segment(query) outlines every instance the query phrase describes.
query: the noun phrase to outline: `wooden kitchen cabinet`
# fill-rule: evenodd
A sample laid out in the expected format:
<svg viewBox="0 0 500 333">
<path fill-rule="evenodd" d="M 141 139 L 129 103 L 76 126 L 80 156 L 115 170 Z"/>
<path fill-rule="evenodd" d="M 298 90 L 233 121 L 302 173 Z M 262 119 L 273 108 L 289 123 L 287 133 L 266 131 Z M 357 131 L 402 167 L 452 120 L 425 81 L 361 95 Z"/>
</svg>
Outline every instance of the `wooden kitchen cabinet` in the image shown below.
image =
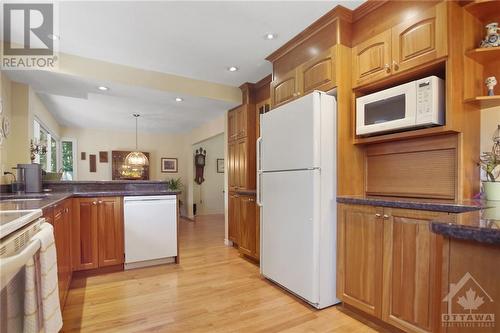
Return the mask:
<svg viewBox="0 0 500 333">
<path fill-rule="evenodd" d="M 257 206 L 255 200 L 255 196 L 243 195 L 239 199 L 239 239 L 238 244 L 240 253 L 253 258 L 259 260 L 257 253 L 257 244 L 258 240 L 257 231 L 257 222 L 260 221 L 256 218 Z"/>
<path fill-rule="evenodd" d="M 398 73 L 424 65 L 447 55 L 447 2 L 441 2 L 423 12 L 404 21 L 393 27 L 354 46 L 352 50 L 353 72 L 353 85 L 358 86 L 368 84 Z"/>
<path fill-rule="evenodd" d="M 335 63 L 335 52 L 336 48 L 332 47 L 310 59 L 287 73 L 275 76 L 271 84 L 271 104 L 273 108 L 277 107 L 309 93 L 314 90 L 327 91 L 331 90 L 336 86 Z"/>
<path fill-rule="evenodd" d="M 59 203 L 47 208 L 43 210 L 43 215 L 48 223 L 52 224 L 54 231 L 54 239 L 55 243 L 57 260 L 58 280 L 60 306 L 63 307 L 64 305 L 71 281 L 72 273 L 71 242 L 72 224 L 71 199 L 67 199 Z"/>
<path fill-rule="evenodd" d="M 446 1 L 433 7 L 420 15 L 409 19 L 392 28 L 391 32 L 392 38 L 392 67 L 393 73 L 395 73 L 416 67 L 447 55 L 447 22 Z"/>
<path fill-rule="evenodd" d="M 120 197 L 104 197 L 100 198 L 74 198 L 74 220 L 75 230 L 73 233 L 73 262 L 74 270 L 83 270 L 92 269 L 114 265 L 124 264 L 124 241 L 122 204 Z"/>
<path fill-rule="evenodd" d="M 332 89 L 336 86 L 335 63 L 335 56 L 334 52 L 335 48 L 331 48 L 298 67 L 299 89 L 300 95 L 305 95 L 313 91 L 313 90 L 328 91 Z"/>
<path fill-rule="evenodd" d="M 372 82 L 386 77 L 391 74 L 391 31 L 388 30 L 372 37 L 353 47 L 352 52 L 353 76 L 354 86 L 361 85 L 365 83 Z"/>
<path fill-rule="evenodd" d="M 384 321 L 406 332 L 437 332 L 440 324 L 440 307 L 443 242 L 442 237 L 431 232 L 428 223 L 444 213 L 415 210 L 399 209 L 357 205 L 340 205 L 338 223 L 338 297 L 344 302 Z"/>
<path fill-rule="evenodd" d="M 339 205 L 338 232 L 338 297 L 343 301 L 373 316 L 380 317 L 382 302 L 382 276 L 383 232 L 382 209 L 371 206 L 355 206 Z"/>
<path fill-rule="evenodd" d="M 227 122 L 228 120 L 228 126 L 227 124 L 228 132 L 228 141 L 232 141 L 237 139 L 237 130 L 238 132 L 237 125 L 237 114 L 236 110 L 230 110 L 228 113 Z"/>
<path fill-rule="evenodd" d="M 255 190 L 256 174 L 256 158 L 255 154 L 256 146 L 255 148 L 256 143 L 252 141 L 251 144 L 248 138 L 244 138 L 232 143 L 228 143 L 228 165 L 229 169 L 228 180 L 229 191 L 246 190 Z"/>
<path fill-rule="evenodd" d="M 228 140 L 233 141 L 241 139 L 248 137 L 255 136 L 255 105 L 251 104 L 243 104 L 229 111 L 228 112 Z"/>
<path fill-rule="evenodd" d="M 274 108 L 284 104 L 296 98 L 299 88 L 296 68 L 294 70 L 274 78 L 271 84 L 271 103 Z"/>
<path fill-rule="evenodd" d="M 239 243 L 239 226 L 240 222 L 239 218 L 240 206 L 240 200 L 238 194 L 231 193 L 229 194 L 228 213 L 228 239 L 233 242 L 237 244 Z"/>
<path fill-rule="evenodd" d="M 98 268 L 98 219 L 97 198 L 75 198 L 73 208 L 73 264 L 74 270 L 82 270 Z"/>
<path fill-rule="evenodd" d="M 400 209 L 384 208 L 384 259 L 384 266 L 382 308 L 382 319 L 390 324 L 408 332 L 437 332 L 440 326 L 441 286 L 441 276 L 443 241 L 442 236 L 432 233 L 429 227 L 429 222 L 436 218 L 443 213 Z"/>
<path fill-rule="evenodd" d="M 98 199 L 98 255 L 99 267 L 109 266 L 123 264 L 124 262 L 124 230 L 122 202 L 122 198 L 118 197 L 107 197 Z"/>
</svg>

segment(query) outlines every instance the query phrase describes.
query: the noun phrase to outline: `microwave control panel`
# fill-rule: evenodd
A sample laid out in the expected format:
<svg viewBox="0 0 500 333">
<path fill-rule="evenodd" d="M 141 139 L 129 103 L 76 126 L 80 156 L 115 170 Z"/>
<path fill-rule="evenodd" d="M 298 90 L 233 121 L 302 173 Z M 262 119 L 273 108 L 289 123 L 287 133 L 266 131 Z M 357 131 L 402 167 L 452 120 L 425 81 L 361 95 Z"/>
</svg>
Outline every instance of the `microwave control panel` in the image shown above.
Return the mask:
<svg viewBox="0 0 500 333">
<path fill-rule="evenodd" d="M 416 117 L 417 123 L 422 125 L 429 124 L 444 124 L 444 81 L 436 76 L 432 76 L 416 81 L 417 99 Z"/>
</svg>

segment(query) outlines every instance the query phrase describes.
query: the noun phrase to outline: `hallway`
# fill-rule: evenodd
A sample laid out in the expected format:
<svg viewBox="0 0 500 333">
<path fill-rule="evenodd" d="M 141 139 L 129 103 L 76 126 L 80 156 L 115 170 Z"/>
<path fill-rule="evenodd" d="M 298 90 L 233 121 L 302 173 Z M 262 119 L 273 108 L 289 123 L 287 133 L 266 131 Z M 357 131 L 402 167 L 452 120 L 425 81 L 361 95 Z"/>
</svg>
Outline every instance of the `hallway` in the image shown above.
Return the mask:
<svg viewBox="0 0 500 333">
<path fill-rule="evenodd" d="M 199 216 L 196 223 L 182 220 L 180 224 L 180 265 L 166 265 L 84 278 L 74 278 L 63 313 L 64 332 L 266 332 L 377 332 L 334 307 L 321 311 L 316 311 L 260 277 L 258 267 L 240 257 L 236 249 L 224 246 L 224 219 L 222 215 Z"/>
</svg>

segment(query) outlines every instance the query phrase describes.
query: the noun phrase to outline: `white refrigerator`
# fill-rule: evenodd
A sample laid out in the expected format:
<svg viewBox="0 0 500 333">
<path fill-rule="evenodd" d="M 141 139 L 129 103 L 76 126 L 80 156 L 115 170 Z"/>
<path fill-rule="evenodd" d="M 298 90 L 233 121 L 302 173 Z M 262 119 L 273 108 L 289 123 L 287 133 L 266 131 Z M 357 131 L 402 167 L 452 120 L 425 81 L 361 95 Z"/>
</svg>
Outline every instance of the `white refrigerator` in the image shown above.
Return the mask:
<svg viewBox="0 0 500 333">
<path fill-rule="evenodd" d="M 294 101 L 261 115 L 261 135 L 257 143 L 257 202 L 261 207 L 261 272 L 264 277 L 274 282 L 319 309 L 340 303 L 336 296 L 336 102 L 335 97 L 322 92 L 315 91 Z"/>
</svg>

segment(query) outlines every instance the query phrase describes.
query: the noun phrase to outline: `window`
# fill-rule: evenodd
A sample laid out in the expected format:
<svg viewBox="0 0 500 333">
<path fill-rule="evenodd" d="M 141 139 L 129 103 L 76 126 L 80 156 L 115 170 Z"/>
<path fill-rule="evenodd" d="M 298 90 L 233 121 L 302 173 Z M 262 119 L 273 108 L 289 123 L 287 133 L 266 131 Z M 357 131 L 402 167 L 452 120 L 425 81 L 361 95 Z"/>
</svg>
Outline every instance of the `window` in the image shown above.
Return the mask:
<svg viewBox="0 0 500 333">
<path fill-rule="evenodd" d="M 56 139 L 45 127 L 43 127 L 39 121 L 35 119 L 34 122 L 34 141 L 42 143 L 46 145 L 47 150 L 46 154 L 38 154 L 35 158 L 35 162 L 40 164 L 43 170 L 47 172 L 57 172 L 58 141 Z"/>
<path fill-rule="evenodd" d="M 64 138 L 61 141 L 62 170 L 63 171 L 62 180 L 76 180 L 76 154 L 77 150 L 76 145 L 76 140 L 72 139 Z"/>
</svg>

